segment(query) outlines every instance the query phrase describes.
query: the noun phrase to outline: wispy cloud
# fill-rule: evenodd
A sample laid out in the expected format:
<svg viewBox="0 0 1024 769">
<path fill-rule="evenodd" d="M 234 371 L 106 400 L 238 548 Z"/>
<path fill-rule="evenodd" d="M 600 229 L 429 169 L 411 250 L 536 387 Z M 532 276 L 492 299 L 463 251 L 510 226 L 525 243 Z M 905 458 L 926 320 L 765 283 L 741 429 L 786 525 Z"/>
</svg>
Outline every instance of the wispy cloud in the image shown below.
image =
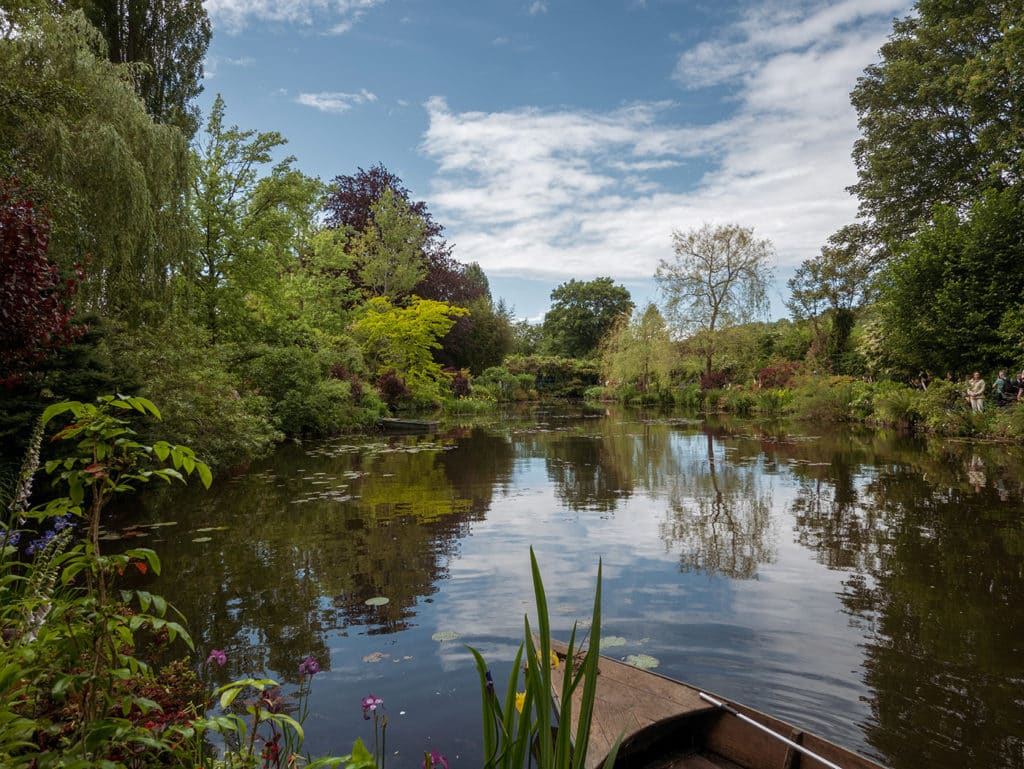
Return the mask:
<svg viewBox="0 0 1024 769">
<path fill-rule="evenodd" d="M 369 9 L 384 2 L 384 0 L 205 0 L 205 7 L 215 26 L 231 33 L 239 32 L 254 21 L 263 21 L 308 26 L 334 34 L 345 33 Z"/>
<path fill-rule="evenodd" d="M 528 13 L 532 16 L 548 13 L 548 4 L 543 0 L 534 0 L 528 8 Z"/>
<path fill-rule="evenodd" d="M 429 123 L 421 148 L 438 164 L 430 204 L 446 226 L 461 259 L 478 261 L 490 272 L 562 279 L 574 276 L 612 275 L 621 280 L 650 278 L 660 259 L 671 255 L 671 230 L 696 227 L 705 222 L 742 222 L 774 242 L 783 267 L 814 255 L 830 234 L 854 218 L 857 204 L 844 189 L 856 179 L 850 155 L 857 124 L 847 96 L 865 67 L 875 61 L 894 14 L 907 10 L 896 0 L 860 0 L 833 5 L 822 2 L 798 14 L 790 5 L 755 9 L 721 33 L 719 43 L 732 52 L 732 58 L 702 44 L 682 55 L 673 75 L 689 85 L 730 83 L 731 115 L 713 124 L 679 122 L 679 104 L 639 103 L 608 112 L 524 108 L 497 112 L 454 112 L 441 97 L 426 102 Z M 767 24 L 768 20 L 786 20 L 785 30 Z"/>
<path fill-rule="evenodd" d="M 303 93 L 298 96 L 296 101 L 301 104 L 312 107 L 321 111 L 339 113 L 348 111 L 355 106 L 377 101 L 376 95 L 363 88 L 359 93 L 328 92 L 310 93 Z"/>
</svg>

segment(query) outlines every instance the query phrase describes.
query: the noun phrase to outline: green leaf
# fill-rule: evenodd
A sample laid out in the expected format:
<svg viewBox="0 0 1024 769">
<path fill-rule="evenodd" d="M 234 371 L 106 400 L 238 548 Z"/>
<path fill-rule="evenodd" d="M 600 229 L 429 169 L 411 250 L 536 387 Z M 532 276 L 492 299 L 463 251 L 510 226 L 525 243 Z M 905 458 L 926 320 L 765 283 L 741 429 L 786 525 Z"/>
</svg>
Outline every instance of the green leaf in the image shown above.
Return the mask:
<svg viewBox="0 0 1024 769">
<path fill-rule="evenodd" d="M 72 411 L 77 415 L 82 407 L 82 403 L 78 401 L 67 401 L 51 405 L 45 409 L 41 417 L 42 424 L 45 425 L 55 417 L 68 411 Z"/>
<path fill-rule="evenodd" d="M 196 461 L 196 467 L 201 481 L 206 489 L 210 488 L 212 481 L 212 474 L 210 469 L 206 463 L 200 461 Z"/>
<path fill-rule="evenodd" d="M 156 455 L 161 461 L 165 461 L 170 454 L 171 449 L 170 445 L 165 441 L 159 441 L 153 444 L 153 450 Z"/>
</svg>

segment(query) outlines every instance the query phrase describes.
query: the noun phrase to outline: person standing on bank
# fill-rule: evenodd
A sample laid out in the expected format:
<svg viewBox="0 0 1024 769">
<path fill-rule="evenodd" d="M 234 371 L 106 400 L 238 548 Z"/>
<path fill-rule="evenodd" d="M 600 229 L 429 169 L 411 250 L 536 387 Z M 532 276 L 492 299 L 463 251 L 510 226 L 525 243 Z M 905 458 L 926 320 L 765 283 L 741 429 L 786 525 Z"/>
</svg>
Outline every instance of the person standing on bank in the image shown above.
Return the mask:
<svg viewBox="0 0 1024 769">
<path fill-rule="evenodd" d="M 980 376 L 979 372 L 975 371 L 969 381 L 968 379 L 967 398 L 973 412 L 983 412 L 984 399 L 985 381 Z"/>
</svg>

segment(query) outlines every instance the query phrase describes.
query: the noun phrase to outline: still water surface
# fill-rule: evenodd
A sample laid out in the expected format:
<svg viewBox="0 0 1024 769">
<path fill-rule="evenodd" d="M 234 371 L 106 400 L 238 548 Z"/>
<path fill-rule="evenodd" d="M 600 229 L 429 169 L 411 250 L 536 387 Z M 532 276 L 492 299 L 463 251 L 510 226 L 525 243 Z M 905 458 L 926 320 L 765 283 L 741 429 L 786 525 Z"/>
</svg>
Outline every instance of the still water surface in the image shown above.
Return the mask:
<svg viewBox="0 0 1024 769">
<path fill-rule="evenodd" d="M 1024 767 L 1024 454 L 1016 448 L 751 422 L 707 422 L 611 409 L 569 412 L 534 410 L 423 436 L 365 436 L 283 448 L 267 461 L 208 491 L 150 503 L 140 522 L 175 525 L 134 528 L 163 556 L 164 576 L 155 586 L 184 612 L 202 657 L 212 648 L 226 649 L 228 665 L 211 673 L 219 684 L 243 675 L 270 675 L 294 688 L 299 660 L 311 653 L 323 666 L 314 683 L 305 747 L 314 754 L 347 752 L 356 736 L 372 743 L 372 726 L 361 719 L 360 698 L 370 693 L 383 697 L 388 714 L 388 767 L 419 767 L 423 750 L 439 749 L 457 769 L 481 766 L 478 683 L 466 643 L 481 651 L 504 682 L 532 604 L 528 549 L 534 546 L 545 578 L 556 637 L 567 638 L 573 622 L 589 617 L 598 559 L 604 564 L 603 647 L 610 656 L 648 655 L 665 675 L 683 679 L 799 724 L 895 768 Z M 374 596 L 390 599 L 383 607 L 365 604 Z"/>
</svg>

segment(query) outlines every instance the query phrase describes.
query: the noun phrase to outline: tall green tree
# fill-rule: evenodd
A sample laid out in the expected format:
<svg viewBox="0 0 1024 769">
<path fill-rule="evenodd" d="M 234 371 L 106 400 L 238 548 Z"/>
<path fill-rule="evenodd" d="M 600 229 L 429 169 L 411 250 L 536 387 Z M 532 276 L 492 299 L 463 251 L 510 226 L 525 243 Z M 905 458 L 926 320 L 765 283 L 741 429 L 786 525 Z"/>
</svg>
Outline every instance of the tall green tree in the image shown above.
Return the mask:
<svg viewBox="0 0 1024 769">
<path fill-rule="evenodd" d="M 292 156 L 273 163 L 275 150 L 287 142 L 278 132 L 264 132 L 225 125 L 225 104 L 217 95 L 196 153 L 191 212 L 198 239 L 197 254 L 186 276 L 196 298 L 194 304 L 204 325 L 219 339 L 226 333 L 250 332 L 245 326 L 249 311 L 263 303 L 282 301 L 282 274 L 293 265 L 301 238 L 309 233 L 322 190 L 320 182 L 294 169 Z"/>
<path fill-rule="evenodd" d="M 623 285 L 616 285 L 610 277 L 599 277 L 589 281 L 571 280 L 560 285 L 551 292 L 552 305 L 545 316 L 543 324 L 547 348 L 551 352 L 569 357 L 584 358 L 594 355 L 601 340 L 621 316 L 632 313 L 633 305 L 629 291 Z"/>
<path fill-rule="evenodd" d="M 767 288 L 773 273 L 770 261 L 775 250 L 768 239 L 755 239 L 753 229 L 734 224 L 718 225 L 705 224 L 694 230 L 673 232 L 673 259 L 660 261 L 654 278 L 665 298 L 668 315 L 680 335 L 687 337 L 704 359 L 706 376 L 711 374 L 721 331 L 753 320 L 767 312 Z"/>
<path fill-rule="evenodd" d="M 211 36 L 210 22 L 202 0 L 76 0 L 69 5 L 80 6 L 89 20 L 101 33 L 106 43 L 107 56 L 115 64 L 135 64 L 133 82 L 149 113 L 158 122 L 176 126 L 190 139 L 199 125 L 199 113 L 192 101 L 202 92 L 204 60 Z"/>
<path fill-rule="evenodd" d="M 861 213 L 872 222 L 879 240 L 892 248 L 927 223 L 934 205 L 945 204 L 963 212 L 981 191 L 1019 185 L 1024 177 L 1024 149 L 1021 128 L 1024 117 L 1024 8 L 1020 2 L 918 0 L 911 16 L 895 22 L 891 37 L 881 50 L 881 62 L 867 68 L 851 95 L 862 135 L 853 148 L 859 181 L 850 188 L 860 199 Z"/>
<path fill-rule="evenodd" d="M 915 373 L 921 369 L 935 372 L 997 369 L 1020 357 L 1019 339 L 1005 337 L 1001 330 L 1018 310 L 1024 291 L 1024 204 L 1013 190 L 986 193 L 963 217 L 951 206 L 939 207 L 930 223 L 897 254 L 882 276 L 880 309 L 889 367 L 903 373 Z"/>
<path fill-rule="evenodd" d="M 427 269 L 423 251 L 428 239 L 426 223 L 400 195 L 388 186 L 371 206 L 372 221 L 358 235 L 351 239 L 349 247 L 355 259 L 360 280 L 370 296 L 387 297 L 393 304 L 404 299 L 425 276 Z"/>
<path fill-rule="evenodd" d="M 78 300 L 89 310 L 132 317 L 137 322 L 150 309 L 167 305 L 170 276 L 180 268 L 187 246 L 184 202 L 188 178 L 187 146 L 178 129 L 155 123 L 134 91 L 131 70 L 102 58 L 103 39 L 80 12 L 55 13 L 44 7 L 12 9 L 9 16 L 5 6 L 3 37 L 0 47 L 0 175 L 17 177 L 49 212 L 51 219 L 50 257 L 66 269 L 88 258 L 87 273 Z"/>
<path fill-rule="evenodd" d="M 849 373 L 842 370 L 842 359 L 847 350 L 851 333 L 856 319 L 855 310 L 871 295 L 872 262 L 863 249 L 857 225 L 849 225 L 831 236 L 827 244 L 815 258 L 802 262 L 795 274 L 787 283 L 790 290 L 790 297 L 786 303 L 795 320 L 810 320 L 814 330 L 814 350 L 827 354 L 831 369 L 836 373 Z"/>
<path fill-rule="evenodd" d="M 644 308 L 636 310 L 631 318 L 624 315 L 601 343 L 601 365 L 603 378 L 617 383 L 634 384 L 640 392 L 645 393 L 654 388 L 668 386 L 671 369 L 676 357 L 666 322 L 657 307 L 649 302 Z"/>
</svg>

